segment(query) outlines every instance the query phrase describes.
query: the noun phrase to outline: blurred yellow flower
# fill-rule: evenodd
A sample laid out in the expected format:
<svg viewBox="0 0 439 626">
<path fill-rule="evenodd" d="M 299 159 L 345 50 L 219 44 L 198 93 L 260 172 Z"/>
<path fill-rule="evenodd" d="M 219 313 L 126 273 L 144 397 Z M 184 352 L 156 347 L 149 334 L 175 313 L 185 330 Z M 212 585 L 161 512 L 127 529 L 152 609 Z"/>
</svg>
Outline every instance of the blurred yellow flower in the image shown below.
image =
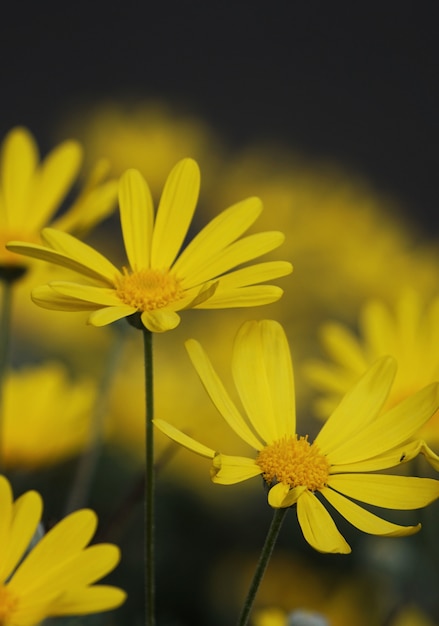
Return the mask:
<svg viewBox="0 0 439 626">
<path fill-rule="evenodd" d="M 126 595 L 121 589 L 107 585 L 94 585 L 95 582 L 113 570 L 120 560 L 120 552 L 117 546 L 109 544 L 100 544 L 87 547 L 97 527 L 97 517 L 93 511 L 86 509 L 76 511 L 59 522 L 29 550 L 30 543 L 35 535 L 41 518 L 43 504 L 40 494 L 30 490 L 14 501 L 11 487 L 6 477 L 0 476 L 0 623 L 4 626 L 35 626 L 48 617 L 67 615 L 81 615 L 105 611 L 116 608 L 124 602 Z"/>
<path fill-rule="evenodd" d="M 88 428 L 96 393 L 95 384 L 88 380 L 71 381 L 64 367 L 57 363 L 53 362 L 24 368 L 17 371 L 10 370 L 5 379 L 1 450 L 2 463 L 4 467 L 11 468 L 31 469 L 54 464 L 79 452 L 88 440 Z"/>
<path fill-rule="evenodd" d="M 0 268 L 12 271 L 26 265 L 26 260 L 5 249 L 6 242 L 17 238 L 30 242 L 38 242 L 40 230 L 51 221 L 58 228 L 65 229 L 78 234 L 83 234 L 113 210 L 117 194 L 117 181 L 113 180 L 105 181 L 108 171 L 108 164 L 102 160 L 97 163 L 76 199 L 65 214 L 54 221 L 54 216 L 66 199 L 78 174 L 82 159 L 82 148 L 76 141 L 68 140 L 58 145 L 41 163 L 36 142 L 30 131 L 23 127 L 15 127 L 6 136 L 1 147 L 0 164 Z"/>
<path fill-rule="evenodd" d="M 34 289 L 31 295 L 34 301 L 45 308 L 68 311 L 93 311 L 87 320 L 94 326 L 103 326 L 122 318 L 139 314 L 143 325 L 152 332 L 163 332 L 174 328 L 181 322 L 177 311 L 190 308 L 226 308 L 255 306 L 277 301 L 283 293 L 279 287 L 259 283 L 289 274 L 292 270 L 291 264 L 283 261 L 269 261 L 238 269 L 234 269 L 278 247 L 285 240 L 282 233 L 273 231 L 254 234 L 240 239 L 241 235 L 254 223 L 263 208 L 258 198 L 249 198 L 225 210 L 202 229 L 194 239 L 180 252 L 192 220 L 199 192 L 200 178 L 197 163 L 190 159 L 184 159 L 173 168 L 166 182 L 155 220 L 151 195 L 145 180 L 137 170 L 128 170 L 121 178 L 119 194 L 121 223 L 129 267 L 120 270 L 96 250 L 73 237 L 52 229 L 45 229 L 42 234 L 47 246 L 12 241 L 7 247 L 11 250 L 69 268 L 92 280 L 92 284 L 59 281 Z"/>
<path fill-rule="evenodd" d="M 212 460 L 212 481 L 219 484 L 233 484 L 261 475 L 268 486 L 268 502 L 274 508 L 286 508 L 296 504 L 299 524 L 308 543 L 318 551 L 348 553 L 350 549 L 321 500 L 321 496 L 352 524 L 364 532 L 385 536 L 399 536 L 413 534 L 421 525 L 404 527 L 387 521 L 356 504 L 354 500 L 370 505 L 392 509 L 416 509 L 427 505 L 439 496 L 439 482 L 433 479 L 373 473 L 393 467 L 425 450 L 419 443 L 411 441 L 412 436 L 429 418 L 439 406 L 439 384 L 432 384 L 404 401 L 377 419 L 393 381 L 397 364 L 390 357 L 379 360 L 344 397 L 311 444 L 306 436 L 296 435 L 296 421 L 293 372 L 288 344 L 282 326 L 275 321 L 266 320 L 261 322 L 245 322 L 235 338 L 231 373 L 249 422 L 244 419 L 225 389 L 203 349 L 195 340 L 189 340 L 186 345 L 193 364 L 212 401 L 234 432 L 257 452 L 256 458 L 225 455 L 200 443 L 159 418 L 153 421 L 160 430 L 181 445 Z"/>
<path fill-rule="evenodd" d="M 384 412 L 429 383 L 439 380 L 439 296 L 434 298 L 426 305 L 418 292 L 411 289 L 403 290 L 392 309 L 382 301 L 375 299 L 368 300 L 361 310 L 359 318 L 359 336 L 345 325 L 335 322 L 328 322 L 321 327 L 322 343 L 331 360 L 325 361 L 317 359 L 307 362 L 305 372 L 313 386 L 323 394 L 316 405 L 319 416 L 327 415 L 339 401 L 341 397 L 376 359 L 385 355 L 392 355 L 398 363 L 398 369 L 393 386 L 383 408 Z M 417 435 L 431 442 L 439 442 L 439 432 L 438 413 L 421 428 Z"/>
</svg>

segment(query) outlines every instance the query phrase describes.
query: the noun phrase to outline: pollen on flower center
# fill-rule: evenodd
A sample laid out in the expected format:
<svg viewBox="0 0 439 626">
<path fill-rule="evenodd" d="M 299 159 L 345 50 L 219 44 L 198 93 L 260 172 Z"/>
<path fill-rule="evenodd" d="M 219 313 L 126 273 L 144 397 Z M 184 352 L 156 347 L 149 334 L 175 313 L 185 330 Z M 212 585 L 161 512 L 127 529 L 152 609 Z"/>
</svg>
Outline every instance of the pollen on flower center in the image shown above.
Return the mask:
<svg viewBox="0 0 439 626">
<path fill-rule="evenodd" d="M 2 626 L 5 624 L 10 623 L 10 618 L 13 613 L 16 609 L 18 604 L 18 598 L 5 585 L 0 585 L 0 626 Z"/>
<path fill-rule="evenodd" d="M 321 453 L 316 445 L 308 443 L 308 436 L 298 438 L 297 434 L 293 436 L 286 436 L 262 449 L 259 453 L 256 462 L 263 469 L 262 476 L 269 485 L 280 482 L 290 485 L 291 487 L 304 486 L 313 491 L 319 490 L 325 486 L 328 478 L 330 465 L 325 456 Z"/>
<path fill-rule="evenodd" d="M 116 293 L 122 302 L 143 312 L 163 308 L 170 303 L 183 298 L 183 290 L 178 279 L 167 270 L 145 269 L 129 274 L 125 267 L 122 276 L 117 277 L 116 282 Z"/>
</svg>

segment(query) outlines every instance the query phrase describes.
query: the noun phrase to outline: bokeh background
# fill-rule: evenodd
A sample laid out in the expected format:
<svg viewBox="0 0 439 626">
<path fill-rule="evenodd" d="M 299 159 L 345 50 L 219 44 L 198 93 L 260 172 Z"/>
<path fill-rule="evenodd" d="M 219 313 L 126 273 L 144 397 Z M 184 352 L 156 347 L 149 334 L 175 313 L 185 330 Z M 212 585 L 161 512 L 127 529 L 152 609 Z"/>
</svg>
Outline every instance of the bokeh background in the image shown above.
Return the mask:
<svg viewBox="0 0 439 626">
<path fill-rule="evenodd" d="M 437 11 L 434 3 L 260 2 L 126 2 L 112 5 L 79 1 L 72 3 L 9 3 L 0 24 L 1 136 L 17 124 L 31 128 L 44 154 L 68 136 L 80 140 L 84 148 L 84 177 L 99 157 L 108 158 L 112 178 L 131 166 L 141 169 L 157 200 L 167 173 L 179 158 L 193 155 L 201 165 L 202 185 L 196 228 L 225 207 L 250 195 L 260 195 L 266 208 L 256 228 L 284 230 L 287 242 L 274 256 L 292 261 L 295 274 L 279 282 L 286 290 L 280 303 L 256 311 L 188 312 L 180 328 L 156 340 L 157 414 L 190 431 L 208 445 L 234 454 L 245 451 L 220 421 L 188 365 L 182 341 L 192 335 L 203 343 L 226 381 L 230 381 L 231 340 L 241 322 L 250 317 L 280 319 L 288 332 L 296 370 L 299 414 L 304 434 L 316 432 L 320 418 L 315 402 L 324 393 L 334 396 L 342 392 L 314 369 L 325 357 L 320 328 L 330 319 L 344 325 L 365 348 L 365 360 L 371 359 L 361 315 L 370 299 L 376 299 L 394 315 L 408 292 L 416 331 L 428 334 L 409 346 L 419 372 L 425 359 L 430 365 L 419 386 L 439 378 L 437 165 L 439 84 L 438 73 Z M 17 420 L 14 441 L 28 439 L 6 469 L 17 493 L 37 487 L 46 499 L 45 523 L 51 525 L 65 513 L 92 411 L 90 396 L 99 387 L 110 354 L 115 354 L 117 367 L 107 387 L 102 444 L 91 490 L 80 498 L 100 514 L 99 538 L 118 543 L 123 549 L 122 563 L 110 579 L 130 593 L 126 605 L 111 615 L 83 618 L 82 624 L 142 624 L 141 502 L 142 456 L 142 359 L 140 338 L 133 329 L 85 327 L 84 318 L 37 310 L 27 296 L 45 270 L 36 268 L 16 290 L 11 360 L 15 370 L 61 366 L 82 400 L 76 418 L 65 418 L 65 405 L 51 396 L 43 419 L 33 417 L 32 387 L 15 413 L 29 416 L 40 438 Z M 160 626 L 224 626 L 235 621 L 271 516 L 260 482 L 225 489 L 209 484 L 208 464 L 158 438 L 159 481 L 157 499 L 158 606 Z M 332 626 L 427 626 L 439 623 L 439 605 L 436 592 L 439 577 L 438 506 L 422 512 L 423 533 L 413 538 L 380 540 L 362 535 L 339 521 L 353 547 L 352 557 L 322 556 L 307 547 L 291 511 L 259 597 L 254 626 L 286 626 L 286 615 L 297 608 L 321 612 Z M 122 259 L 117 213 L 95 229 L 88 239 L 102 250 Z M 401 332 L 395 340 L 395 351 L 406 345 Z M 404 523 L 420 520 L 420 513 L 401 517 Z M 434 447 L 439 434 L 434 426 L 429 441 Z M 418 466 L 411 471 L 429 473 L 429 468 Z M 64 418 L 69 431 L 58 432 Z M 68 438 L 72 447 L 57 445 Z M 60 375 L 49 369 L 50 380 Z"/>
</svg>

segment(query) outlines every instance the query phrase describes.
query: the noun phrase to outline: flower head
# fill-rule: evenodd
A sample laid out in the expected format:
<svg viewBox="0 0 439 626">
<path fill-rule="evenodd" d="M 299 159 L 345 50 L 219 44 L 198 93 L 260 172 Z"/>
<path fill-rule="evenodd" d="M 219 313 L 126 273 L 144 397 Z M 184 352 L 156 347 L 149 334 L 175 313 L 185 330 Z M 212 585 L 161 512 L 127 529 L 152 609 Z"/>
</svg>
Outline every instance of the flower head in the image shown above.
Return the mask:
<svg viewBox="0 0 439 626">
<path fill-rule="evenodd" d="M 92 584 L 114 569 L 120 558 L 119 547 L 109 544 L 100 544 L 87 547 L 96 529 L 97 519 L 93 511 L 85 509 L 74 512 L 62 520 L 40 539 L 37 544 L 28 549 L 37 530 L 42 514 L 42 499 L 36 491 L 29 491 L 14 501 L 10 484 L 5 477 L 0 476 L 0 623 L 4 626 L 34 626 L 47 617 L 67 615 L 78 615 L 101 612 L 115 608 L 122 604 L 126 596 L 125 592 L 113 586 Z"/>
<path fill-rule="evenodd" d="M 35 289 L 32 296 L 36 303 L 47 308 L 69 311 L 92 311 L 88 321 L 98 327 L 135 314 L 140 316 L 142 324 L 152 332 L 161 332 L 175 328 L 181 321 L 177 311 L 189 308 L 224 308 L 260 305 L 276 301 L 283 292 L 278 286 L 257 284 L 291 273 L 291 263 L 279 261 L 265 262 L 237 269 L 241 265 L 279 246 L 285 240 L 281 232 L 267 232 L 255 234 L 239 239 L 258 217 L 262 209 L 259 198 L 249 198 L 225 210 L 200 231 L 181 252 L 194 213 L 199 191 L 199 169 L 194 160 L 184 159 L 175 166 L 167 179 L 155 218 L 150 190 L 138 170 L 129 170 L 121 177 L 119 195 L 121 224 L 128 262 L 121 270 L 90 246 L 65 233 L 50 229 L 43 230 L 42 236 L 47 246 L 12 241 L 8 246 L 10 250 L 45 260 L 74 270 L 91 280 L 82 283 L 57 281 Z"/>
<path fill-rule="evenodd" d="M 323 393 L 316 404 L 317 411 L 322 417 L 335 407 L 342 396 L 360 377 L 375 360 L 387 354 L 393 355 L 398 364 L 398 371 L 383 410 L 389 409 L 402 400 L 426 385 L 439 379 L 439 353 L 437 349 L 439 342 L 439 297 L 432 299 L 428 305 L 424 304 L 419 293 L 408 289 L 403 291 L 392 309 L 380 300 L 374 299 L 368 300 L 361 310 L 359 322 L 359 336 L 341 323 L 327 322 L 321 329 L 322 342 L 331 360 L 313 360 L 306 365 L 305 372 L 314 387 Z M 439 441 L 438 412 L 421 430 L 418 434 L 428 441 L 435 442 Z"/>
<path fill-rule="evenodd" d="M 76 141 L 65 141 L 55 148 L 44 160 L 40 162 L 38 148 L 33 136 L 25 127 L 15 127 L 8 133 L 1 146 L 0 165 L 0 269 L 3 273 L 17 271 L 21 268 L 26 269 L 25 260 L 4 248 L 7 241 L 18 238 L 31 243 L 39 242 L 39 233 L 44 226 L 51 222 L 59 228 L 82 233 L 90 228 L 113 209 L 117 193 L 116 182 L 112 180 L 104 182 L 109 167 L 103 160 L 97 163 L 74 203 L 63 216 L 53 221 L 54 216 L 65 199 L 78 175 L 82 159 L 82 148 Z"/>
<path fill-rule="evenodd" d="M 400 536 L 416 532 L 421 526 L 401 526 L 385 520 L 355 502 L 392 509 L 416 509 L 427 505 L 439 496 L 439 482 L 433 479 L 382 474 L 376 471 L 396 466 L 423 451 L 422 443 L 410 440 L 413 434 L 439 406 L 439 384 L 431 384 L 384 414 L 380 413 L 391 387 L 396 367 L 393 358 L 385 357 L 374 364 L 361 379 L 346 395 L 326 422 L 313 442 L 297 434 L 292 363 L 284 331 L 278 322 L 264 320 L 260 322 L 246 322 L 239 331 L 234 344 L 232 371 L 235 384 L 248 419 L 244 418 L 228 394 L 200 345 L 192 339 L 186 343 L 189 355 L 211 399 L 235 433 L 257 452 L 251 457 L 229 456 L 201 444 L 162 420 L 154 420 L 159 429 L 177 442 L 195 452 L 212 460 L 211 474 L 213 482 L 221 484 L 234 484 L 261 474 L 268 489 L 268 502 L 274 508 L 297 506 L 298 520 L 305 538 L 318 551 L 348 553 L 350 549 L 324 505 L 325 500 L 342 514 L 350 523 L 366 533 L 389 536 Z"/>
</svg>

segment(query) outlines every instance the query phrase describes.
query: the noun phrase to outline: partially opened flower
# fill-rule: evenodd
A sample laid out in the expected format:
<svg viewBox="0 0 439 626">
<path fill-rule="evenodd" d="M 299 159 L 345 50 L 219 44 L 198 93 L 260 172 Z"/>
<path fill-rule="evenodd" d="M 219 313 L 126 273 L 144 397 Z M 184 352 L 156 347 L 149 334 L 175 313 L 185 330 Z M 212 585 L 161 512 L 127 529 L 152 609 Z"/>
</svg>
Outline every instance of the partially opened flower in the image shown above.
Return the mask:
<svg viewBox="0 0 439 626">
<path fill-rule="evenodd" d="M 26 269 L 26 260 L 5 249 L 5 243 L 11 239 L 21 239 L 32 243 L 39 242 L 39 234 L 42 228 L 51 222 L 59 228 L 82 234 L 110 213 L 114 207 L 117 193 L 116 180 L 105 180 L 108 172 L 108 166 L 103 160 L 98 162 L 85 183 L 77 198 L 64 215 L 54 222 L 54 217 L 67 197 L 78 175 L 82 160 L 82 147 L 74 140 L 65 141 L 52 150 L 46 158 L 40 162 L 38 147 L 30 131 L 23 127 L 15 127 L 7 134 L 1 147 L 0 180 L 0 269 L 3 273 L 17 271 L 21 268 Z"/>
<path fill-rule="evenodd" d="M 109 573 L 119 563 L 120 553 L 118 546 L 108 544 L 99 544 L 87 547 L 96 530 L 97 520 L 95 513 L 88 509 L 76 511 L 62 520 L 40 539 L 36 545 L 29 547 L 39 525 L 42 513 L 42 499 L 36 491 L 29 491 L 14 501 L 10 484 L 5 477 L 0 476 L 0 621 L 3 626 L 32 626 L 38 624 L 45 618 L 66 615 L 81 615 L 106 611 L 120 606 L 125 601 L 126 593 L 115 586 L 93 584 Z"/>
<path fill-rule="evenodd" d="M 175 328 L 180 322 L 178 311 L 190 308 L 221 308 L 254 306 L 273 302 L 280 298 L 282 291 L 278 286 L 258 284 L 288 274 L 292 271 L 290 263 L 279 261 L 265 262 L 242 268 L 236 268 L 278 247 L 285 240 L 281 232 L 264 232 L 239 238 L 256 220 L 262 209 L 259 198 L 249 198 L 222 212 L 198 233 L 185 248 L 184 243 L 192 220 L 199 192 L 199 170 L 195 161 L 185 158 L 175 166 L 167 179 L 155 218 L 150 190 L 138 170 L 129 170 L 122 176 L 119 193 L 121 223 L 129 267 L 118 268 L 94 249 L 73 237 L 52 229 L 44 229 L 41 235 L 47 246 L 34 245 L 15 241 L 8 245 L 9 250 L 45 260 L 74 270 L 90 280 L 83 282 L 56 281 L 35 289 L 32 296 L 36 303 L 47 308 L 68 311 L 92 311 L 88 321 L 95 326 L 106 325 L 118 319 L 138 314 L 144 327 L 153 332 L 162 332 Z"/>
<path fill-rule="evenodd" d="M 293 372 L 288 344 L 282 326 L 273 320 L 258 322 L 246 322 L 239 331 L 234 344 L 232 371 L 236 387 L 248 419 L 244 418 L 228 394 L 200 345 L 194 339 L 186 342 L 190 357 L 211 399 L 235 433 L 257 452 L 250 457 L 229 456 L 203 445 L 162 420 L 154 420 L 157 427 L 172 439 L 193 451 L 212 460 L 212 481 L 224 485 L 237 483 L 256 476 L 262 476 L 268 488 L 268 502 L 274 508 L 297 506 L 298 520 L 305 538 L 311 546 L 322 552 L 350 553 L 350 547 L 338 530 L 324 503 L 329 503 L 352 524 L 364 532 L 386 536 L 412 535 L 421 525 L 405 527 L 385 520 L 357 503 L 392 509 L 415 509 L 425 506 L 439 497 L 439 482 L 433 479 L 376 473 L 381 470 L 397 466 L 423 451 L 423 444 L 410 438 L 439 406 L 439 384 L 431 384 L 385 413 L 380 413 L 394 379 L 396 364 L 392 358 L 385 357 L 376 362 L 345 396 L 321 429 L 313 443 L 307 437 L 297 435 Z"/>
</svg>

